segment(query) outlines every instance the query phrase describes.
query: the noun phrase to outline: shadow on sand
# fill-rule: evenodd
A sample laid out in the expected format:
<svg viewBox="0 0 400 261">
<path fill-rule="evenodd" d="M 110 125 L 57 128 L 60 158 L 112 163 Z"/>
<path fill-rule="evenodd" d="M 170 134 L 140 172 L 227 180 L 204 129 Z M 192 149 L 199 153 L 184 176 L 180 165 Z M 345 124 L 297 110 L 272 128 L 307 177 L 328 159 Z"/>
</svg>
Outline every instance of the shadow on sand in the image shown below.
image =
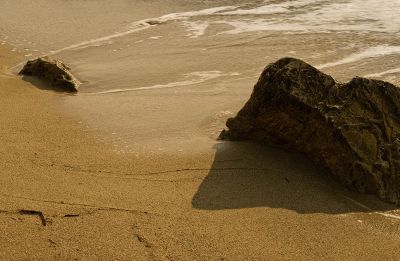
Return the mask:
<svg viewBox="0 0 400 261">
<path fill-rule="evenodd" d="M 215 145 L 216 154 L 211 170 L 198 189 L 192 200 L 193 207 L 198 209 L 211 210 L 237 209 L 258 207 L 279 208 L 293 210 L 299 213 L 318 213 L 337 214 L 355 212 L 367 212 L 397 209 L 395 205 L 384 203 L 374 197 L 349 191 L 325 173 L 317 168 L 307 159 L 297 153 L 293 153 L 277 148 L 245 142 L 223 142 Z"/>
</svg>

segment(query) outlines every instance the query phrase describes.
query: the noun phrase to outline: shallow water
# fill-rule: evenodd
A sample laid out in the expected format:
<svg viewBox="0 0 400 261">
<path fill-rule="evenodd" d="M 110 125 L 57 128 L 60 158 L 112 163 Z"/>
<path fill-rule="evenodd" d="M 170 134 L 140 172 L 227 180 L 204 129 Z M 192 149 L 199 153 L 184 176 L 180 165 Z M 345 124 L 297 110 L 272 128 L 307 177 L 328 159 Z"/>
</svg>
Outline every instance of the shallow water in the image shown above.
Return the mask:
<svg viewBox="0 0 400 261">
<path fill-rule="evenodd" d="M 161 88 L 190 74 L 195 78 L 196 74 L 209 71 L 219 71 L 220 67 L 218 63 L 223 63 L 223 67 L 230 70 L 224 73 L 241 75 L 245 70 L 258 69 L 280 56 L 298 56 L 311 62 L 323 69 L 327 69 L 340 66 L 338 74 L 351 74 L 340 72 L 346 67 L 365 65 L 377 67 L 364 73 L 378 77 L 393 76 L 400 65 L 393 60 L 400 54 L 400 19 L 396 10 L 400 10 L 400 2 L 394 0 L 376 1 L 372 0 L 312 1 L 308 0 L 280 1 L 203 1 L 115 1 L 111 3 L 99 0 L 95 1 L 22 1 L 9 1 L 1 1 L 0 31 L 2 41 L 16 45 L 16 51 L 24 50 L 29 58 L 46 54 L 62 57 L 72 64 L 82 79 L 87 81 L 87 86 L 82 86 L 82 91 L 93 92 L 98 90 L 119 89 L 136 90 L 152 84 Z M 269 45 L 265 38 L 276 38 L 284 48 L 274 55 L 267 56 L 256 52 L 252 53 L 246 52 L 247 47 L 257 49 L 259 45 Z M 237 52 L 242 52 L 241 59 L 251 61 L 238 68 L 233 68 L 232 60 L 227 58 Z M 363 75 L 365 70 L 358 68 L 352 74 Z M 308 38 L 312 38 L 313 43 L 307 41 L 307 47 L 300 43 Z M 181 64 L 177 71 L 171 71 L 171 66 L 175 66 Z M 171 59 L 167 61 L 153 63 L 158 59 Z M 146 71 L 146 76 L 141 75 L 138 70 Z M 196 59 L 196 64 L 191 63 L 192 59 Z M 153 79 L 160 75 L 160 79 Z"/>
<path fill-rule="evenodd" d="M 206 139 L 213 138 L 223 126 L 226 117 L 235 113 L 247 99 L 258 76 L 265 65 L 284 56 L 298 57 L 314 65 L 338 79 L 344 81 L 356 76 L 367 76 L 390 81 L 396 84 L 400 83 L 400 18 L 398 14 L 400 2 L 396 0 L 377 1 L 373 0 L 290 0 L 248 1 L 244 0 L 206 1 L 106 1 L 102 0 L 86 1 L 39 0 L 34 2 L 26 0 L 13 1 L 5 0 L 0 2 L 0 42 L 13 44 L 16 52 L 23 52 L 27 59 L 42 55 L 50 55 L 65 60 L 84 83 L 77 96 L 65 97 L 64 103 L 68 113 L 76 114 L 90 126 L 101 131 L 120 147 L 122 142 L 137 146 L 137 142 L 150 144 L 149 139 L 159 142 L 160 137 L 165 137 L 165 141 L 176 144 L 184 140 L 191 142 L 200 137 Z M 226 111 L 230 112 L 222 117 L 217 116 Z M 155 130 L 163 130 L 162 136 Z"/>
</svg>

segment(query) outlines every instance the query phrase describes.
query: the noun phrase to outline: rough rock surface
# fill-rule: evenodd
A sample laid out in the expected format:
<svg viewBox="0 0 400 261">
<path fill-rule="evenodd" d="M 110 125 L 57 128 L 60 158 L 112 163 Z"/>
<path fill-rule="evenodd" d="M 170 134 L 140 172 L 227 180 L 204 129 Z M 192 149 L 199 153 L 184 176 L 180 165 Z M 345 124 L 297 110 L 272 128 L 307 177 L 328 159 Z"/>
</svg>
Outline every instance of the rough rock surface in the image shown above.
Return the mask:
<svg viewBox="0 0 400 261">
<path fill-rule="evenodd" d="M 80 82 L 70 73 L 70 68 L 60 61 L 51 59 L 48 57 L 41 57 L 34 60 L 28 61 L 19 74 L 24 75 L 35 76 L 42 79 L 47 80 L 53 86 L 65 91 L 72 92 L 77 92 Z"/>
<path fill-rule="evenodd" d="M 330 173 L 344 184 L 361 192 L 378 195 L 382 199 L 396 204 L 400 204 L 400 89 L 387 82 L 356 77 L 346 84 L 337 83 L 332 77 L 321 72 L 303 61 L 291 58 L 283 58 L 265 68 L 253 90 L 251 97 L 235 118 L 228 119 L 227 124 L 228 130 L 224 130 L 219 137 L 223 139 L 240 140 L 249 139 L 273 142 L 306 154 L 316 163 Z"/>
</svg>

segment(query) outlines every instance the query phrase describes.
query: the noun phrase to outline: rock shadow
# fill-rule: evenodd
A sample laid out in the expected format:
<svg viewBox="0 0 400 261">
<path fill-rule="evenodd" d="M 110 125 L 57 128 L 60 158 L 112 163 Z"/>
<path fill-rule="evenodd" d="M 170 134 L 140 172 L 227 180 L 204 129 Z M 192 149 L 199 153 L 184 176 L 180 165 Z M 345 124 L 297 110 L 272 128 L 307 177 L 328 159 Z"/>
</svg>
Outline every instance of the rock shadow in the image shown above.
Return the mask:
<svg viewBox="0 0 400 261">
<path fill-rule="evenodd" d="M 53 92 L 69 94 L 75 94 L 78 92 L 71 91 L 66 89 L 61 86 L 57 86 L 49 84 L 47 81 L 41 79 L 34 76 L 30 76 L 24 75 L 20 78 L 22 78 L 22 80 L 31 84 L 37 88 L 41 90 L 53 91 Z"/>
<path fill-rule="evenodd" d="M 302 213 L 317 213 L 338 214 L 356 212 L 370 212 L 397 209 L 396 205 L 385 203 L 373 196 L 360 194 L 349 190 L 318 168 L 304 156 L 275 147 L 247 142 L 220 142 L 213 147 L 216 151 L 214 161 L 208 175 L 202 182 L 192 200 L 192 206 L 197 209 L 210 210 L 220 210 L 262 207 L 287 209 Z"/>
</svg>

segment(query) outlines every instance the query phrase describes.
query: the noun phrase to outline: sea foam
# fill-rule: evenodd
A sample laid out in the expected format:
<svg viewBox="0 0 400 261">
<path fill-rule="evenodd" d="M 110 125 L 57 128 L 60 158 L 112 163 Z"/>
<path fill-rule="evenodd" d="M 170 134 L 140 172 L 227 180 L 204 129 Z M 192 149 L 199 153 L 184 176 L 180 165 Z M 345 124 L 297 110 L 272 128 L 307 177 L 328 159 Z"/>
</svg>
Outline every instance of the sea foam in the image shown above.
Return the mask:
<svg viewBox="0 0 400 261">
<path fill-rule="evenodd" d="M 400 9 L 400 2 L 396 0 L 384 0 L 380 1 L 372 0 L 323 1 L 297 0 L 299 1 L 288 1 L 278 4 L 267 4 L 250 9 L 239 8 L 235 10 L 222 12 L 222 15 L 238 15 L 247 16 L 252 15 L 251 18 L 241 17 L 218 21 L 218 23 L 225 23 L 235 28 L 226 32 L 230 34 L 258 31 L 300 31 L 307 32 L 311 31 L 316 32 L 339 31 L 371 31 L 393 33 L 400 33 L 400 16 L 397 14 Z"/>
<path fill-rule="evenodd" d="M 158 89 L 172 88 L 193 85 L 198 84 L 206 81 L 225 76 L 236 76 L 240 73 L 226 73 L 219 71 L 201 71 L 199 72 L 194 72 L 183 75 L 185 79 L 181 81 L 172 82 L 168 83 L 142 87 L 131 88 L 115 89 L 110 90 L 96 93 L 97 94 L 106 94 L 126 92 L 137 91 L 149 90 Z"/>
<path fill-rule="evenodd" d="M 316 67 L 320 69 L 331 67 L 332 67 L 344 64 L 352 63 L 357 61 L 369 58 L 374 58 L 383 56 L 387 55 L 400 54 L 400 46 L 379 45 L 381 46 L 378 46 L 370 47 L 359 52 L 355 53 L 336 61 L 319 65 Z"/>
</svg>

